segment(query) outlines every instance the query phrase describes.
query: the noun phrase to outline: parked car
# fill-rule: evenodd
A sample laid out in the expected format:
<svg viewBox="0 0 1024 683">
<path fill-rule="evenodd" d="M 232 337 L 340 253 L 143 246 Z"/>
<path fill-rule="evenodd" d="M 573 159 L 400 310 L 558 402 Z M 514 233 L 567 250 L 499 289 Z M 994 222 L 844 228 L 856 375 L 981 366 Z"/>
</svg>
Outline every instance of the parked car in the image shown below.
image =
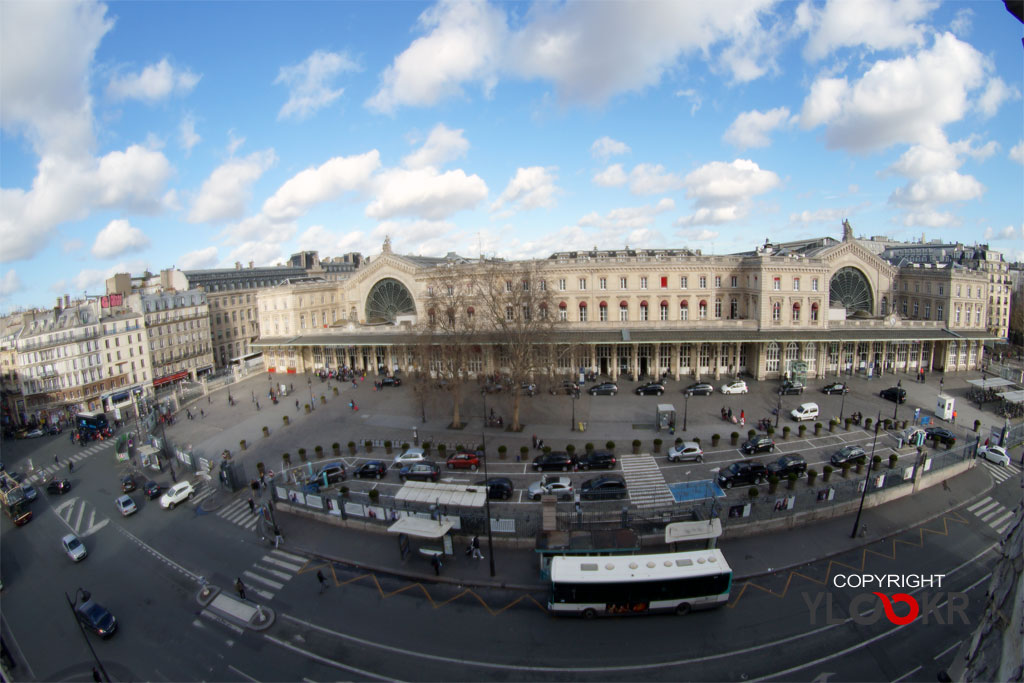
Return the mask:
<svg viewBox="0 0 1024 683">
<path fill-rule="evenodd" d="M 733 464 L 719 472 L 717 481 L 724 490 L 736 485 L 755 484 L 763 483 L 767 476 L 767 469 L 763 463 L 752 461 L 740 461 Z"/>
<path fill-rule="evenodd" d="M 393 466 L 399 467 L 422 461 L 426 459 L 424 448 L 414 447 L 410 447 L 403 452 L 395 456 L 393 462 Z"/>
<path fill-rule="evenodd" d="M 705 396 L 710 395 L 714 392 L 714 387 L 708 383 L 694 383 L 684 389 L 683 393 L 688 396 L 701 395 Z"/>
<path fill-rule="evenodd" d="M 890 387 L 880 391 L 879 395 L 881 398 L 901 404 L 905 402 L 907 393 L 906 390 L 899 387 Z"/>
<path fill-rule="evenodd" d="M 664 394 L 665 390 L 664 385 L 656 382 L 652 382 L 639 386 L 633 392 L 638 395 L 651 395 L 660 396 Z"/>
<path fill-rule="evenodd" d="M 774 441 L 768 435 L 759 435 L 751 438 L 741 445 L 741 451 L 745 454 L 752 454 L 760 452 L 773 452 L 775 447 Z"/>
<path fill-rule="evenodd" d="M 136 488 L 136 483 L 132 475 L 125 475 L 121 480 L 121 488 L 123 493 L 128 493 L 134 491 Z"/>
<path fill-rule="evenodd" d="M 46 482 L 46 492 L 49 494 L 54 494 L 61 495 L 70 491 L 70 482 L 66 479 L 62 479 L 52 478 Z"/>
<path fill-rule="evenodd" d="M 532 465 L 534 471 L 549 470 L 560 470 L 564 472 L 571 470 L 576 463 L 575 458 L 564 451 L 554 451 L 534 457 Z"/>
<path fill-rule="evenodd" d="M 323 484 L 326 475 L 327 486 L 346 480 L 347 476 L 347 472 L 345 466 L 339 462 L 322 467 L 316 474 L 314 478 Z"/>
<path fill-rule="evenodd" d="M 723 385 L 720 390 L 722 394 L 745 394 L 749 391 L 747 383 L 743 380 L 736 380 L 731 382 L 730 382 Z"/>
<path fill-rule="evenodd" d="M 791 416 L 793 420 L 798 421 L 812 420 L 817 418 L 819 415 L 819 407 L 816 403 L 810 402 L 808 403 L 804 403 L 791 411 Z"/>
<path fill-rule="evenodd" d="M 614 469 L 618 460 L 613 453 L 606 451 L 592 451 L 578 456 L 578 465 L 581 470 L 598 469 L 598 468 L 609 469 Z"/>
<path fill-rule="evenodd" d="M 110 637 L 117 629 L 117 620 L 108 610 L 91 599 L 91 595 L 86 591 L 82 591 L 84 601 L 76 606 L 75 611 L 79 621 L 89 630 L 104 638 Z"/>
<path fill-rule="evenodd" d="M 511 480 L 503 477 L 493 478 L 478 482 L 474 485 L 479 486 L 487 486 L 487 498 L 495 499 L 510 500 L 514 492 L 514 486 Z"/>
<path fill-rule="evenodd" d="M 382 387 L 389 386 L 397 387 L 401 386 L 402 382 L 400 378 L 396 377 L 389 376 L 382 379 L 380 383 Z"/>
<path fill-rule="evenodd" d="M 448 469 L 468 469 L 475 472 L 481 464 L 479 456 L 475 453 L 466 452 L 462 452 L 451 455 L 447 460 L 446 465 Z"/>
<path fill-rule="evenodd" d="M 587 391 L 591 395 L 616 395 L 618 391 L 618 388 L 616 384 L 611 382 L 605 382 L 592 387 Z"/>
<path fill-rule="evenodd" d="M 849 392 L 848 386 L 842 382 L 834 382 L 824 386 L 821 391 L 826 394 L 845 394 Z"/>
<path fill-rule="evenodd" d="M 567 380 L 563 380 L 561 386 L 561 393 L 568 395 L 578 394 L 580 387 L 575 381 Z"/>
<path fill-rule="evenodd" d="M 150 480 L 144 484 L 143 491 L 146 497 L 151 500 L 161 495 L 162 487 L 156 481 Z"/>
<path fill-rule="evenodd" d="M 354 471 L 354 476 L 360 478 L 371 478 L 382 479 L 386 474 L 388 469 L 386 464 L 379 460 L 372 460 L 361 465 Z"/>
<path fill-rule="evenodd" d="M 950 431 L 947 429 L 936 427 L 926 429 L 926 438 L 934 439 L 936 443 L 953 446 L 956 442 L 956 436 Z"/>
<path fill-rule="evenodd" d="M 703 451 L 698 443 L 693 441 L 685 441 L 669 448 L 667 455 L 669 461 L 672 462 L 686 461 L 703 462 Z"/>
<path fill-rule="evenodd" d="M 86 548 L 74 534 L 69 534 L 62 537 L 61 542 L 62 547 L 66 555 L 74 562 L 79 562 L 87 556 L 87 552 Z"/>
<path fill-rule="evenodd" d="M 571 481 L 569 477 L 549 477 L 545 476 L 540 481 L 532 483 L 528 488 L 528 497 L 532 500 L 540 500 L 542 495 L 554 495 L 560 499 L 572 498 L 573 489 Z"/>
<path fill-rule="evenodd" d="M 162 508 L 168 509 L 172 509 L 180 503 L 192 498 L 195 494 L 195 490 L 193 486 L 190 482 L 179 482 L 170 487 L 161 497 L 159 501 Z"/>
<path fill-rule="evenodd" d="M 26 500 L 30 502 L 36 500 L 38 496 L 38 493 L 34 486 L 28 482 L 21 483 L 21 487 L 25 495 Z"/>
<path fill-rule="evenodd" d="M 123 516 L 127 516 L 136 512 L 137 512 L 137 507 L 132 498 L 127 495 L 122 495 L 115 500 L 115 505 L 121 514 Z"/>
<path fill-rule="evenodd" d="M 402 481 L 411 479 L 416 480 L 437 482 L 440 477 L 440 468 L 436 463 L 429 461 L 422 461 L 404 466 L 399 470 L 399 476 Z"/>
<path fill-rule="evenodd" d="M 773 475 L 783 479 L 787 478 L 791 473 L 795 473 L 799 476 L 804 476 L 807 469 L 807 463 L 805 458 L 799 455 L 784 455 L 776 461 L 768 464 L 767 469 L 770 475 Z"/>
<path fill-rule="evenodd" d="M 45 430 L 38 428 L 36 428 L 29 431 L 25 434 L 24 438 L 28 439 L 37 438 L 41 437 L 45 435 Z"/>
<path fill-rule="evenodd" d="M 834 466 L 841 466 L 842 464 L 854 461 L 867 454 L 862 447 L 854 445 L 848 445 L 833 453 L 830 458 L 830 463 Z"/>
<path fill-rule="evenodd" d="M 622 477 L 614 476 L 605 476 L 588 480 L 583 483 L 580 490 L 580 497 L 584 500 L 594 500 L 617 499 L 625 498 L 627 494 L 626 484 Z"/>
<path fill-rule="evenodd" d="M 982 446 L 978 451 L 978 456 L 995 464 L 1006 466 L 1010 465 L 1010 459 L 1008 454 L 1004 448 L 996 445 Z"/>
<path fill-rule="evenodd" d="M 779 388 L 779 393 L 784 395 L 793 394 L 802 394 L 805 389 L 805 385 L 799 381 L 785 380 Z"/>
</svg>

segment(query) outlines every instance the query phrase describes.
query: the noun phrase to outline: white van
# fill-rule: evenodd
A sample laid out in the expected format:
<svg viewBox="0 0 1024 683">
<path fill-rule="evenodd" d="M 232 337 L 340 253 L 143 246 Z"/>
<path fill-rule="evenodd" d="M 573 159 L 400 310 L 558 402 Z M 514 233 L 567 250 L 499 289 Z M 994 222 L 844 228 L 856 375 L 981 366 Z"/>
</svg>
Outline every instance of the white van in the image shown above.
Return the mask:
<svg viewBox="0 0 1024 683">
<path fill-rule="evenodd" d="M 819 408 L 817 404 L 812 402 L 802 404 L 791 411 L 792 418 L 796 421 L 812 420 L 818 418 L 819 414 Z"/>
</svg>

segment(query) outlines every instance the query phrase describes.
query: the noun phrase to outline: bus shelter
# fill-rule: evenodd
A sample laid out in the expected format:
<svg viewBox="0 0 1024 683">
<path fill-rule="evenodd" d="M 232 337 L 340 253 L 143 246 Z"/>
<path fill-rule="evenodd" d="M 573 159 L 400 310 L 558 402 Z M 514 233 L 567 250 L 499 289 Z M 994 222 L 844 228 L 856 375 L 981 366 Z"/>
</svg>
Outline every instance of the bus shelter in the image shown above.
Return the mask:
<svg viewBox="0 0 1024 683">
<path fill-rule="evenodd" d="M 405 514 L 388 528 L 388 532 L 398 534 L 400 554 L 404 561 L 410 551 L 410 537 L 435 542 L 435 545 L 424 545 L 417 550 L 420 554 L 429 557 L 453 554 L 453 542 L 450 533 L 459 519 L 445 514 L 451 508 L 467 508 L 478 510 L 484 507 L 486 500 L 486 488 L 415 481 L 407 481 L 395 496 L 395 502 L 406 505 Z"/>
<path fill-rule="evenodd" d="M 656 431 L 674 428 L 676 421 L 676 412 L 673 404 L 658 404 L 656 415 Z"/>
<path fill-rule="evenodd" d="M 717 540 L 723 533 L 720 518 L 714 517 L 708 520 L 669 523 L 665 528 L 665 543 L 671 546 L 673 551 L 684 550 L 711 549 L 716 548 Z"/>
</svg>

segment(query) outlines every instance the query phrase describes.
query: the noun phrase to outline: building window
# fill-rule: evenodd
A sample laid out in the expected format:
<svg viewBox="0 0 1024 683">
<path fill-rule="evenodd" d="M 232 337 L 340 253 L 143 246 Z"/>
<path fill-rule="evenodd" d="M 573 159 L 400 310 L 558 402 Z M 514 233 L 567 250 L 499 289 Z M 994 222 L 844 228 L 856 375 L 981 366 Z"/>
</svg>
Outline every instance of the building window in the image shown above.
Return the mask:
<svg viewBox="0 0 1024 683">
<path fill-rule="evenodd" d="M 680 315 L 679 319 L 682 321 L 688 321 L 688 302 L 684 300 L 680 304 Z"/>
<path fill-rule="evenodd" d="M 565 291 L 566 289 L 566 279 L 564 278 L 560 278 L 558 282 L 558 286 L 560 291 Z"/>
<path fill-rule="evenodd" d="M 647 278 L 646 276 L 642 276 L 640 280 L 640 287 L 643 291 L 647 289 Z"/>
<path fill-rule="evenodd" d="M 961 322 L 962 310 L 960 305 L 957 305 L 955 311 L 955 324 L 959 326 Z"/>
<path fill-rule="evenodd" d="M 906 316 L 908 309 L 908 303 L 906 299 L 904 299 L 906 298 L 902 299 L 902 313 L 905 317 Z"/>
<path fill-rule="evenodd" d="M 774 277 L 773 280 L 773 290 L 777 291 L 781 289 L 781 281 L 779 277 Z"/>
<path fill-rule="evenodd" d="M 810 318 L 811 322 L 817 322 L 818 318 L 819 308 L 817 303 L 813 303 L 811 306 L 811 311 Z"/>
<path fill-rule="evenodd" d="M 640 321 L 648 321 L 648 305 L 646 301 L 642 301 L 640 304 Z"/>
<path fill-rule="evenodd" d="M 779 345 L 775 342 L 771 342 L 767 345 L 766 352 L 766 372 L 778 372 L 779 368 Z"/>
<path fill-rule="evenodd" d="M 720 299 L 716 299 L 714 304 L 715 318 L 720 320 L 722 316 L 722 303 Z"/>
<path fill-rule="evenodd" d="M 938 295 L 943 297 L 944 293 L 944 285 L 940 284 L 938 286 Z"/>
<path fill-rule="evenodd" d="M 924 318 L 926 319 L 930 319 L 931 317 L 931 306 L 930 302 L 926 302 L 925 305 L 924 314 Z"/>
<path fill-rule="evenodd" d="M 699 317 L 698 315 L 699 320 L 705 320 L 707 316 L 707 303 L 705 300 L 701 300 L 698 307 L 699 313 Z"/>
<path fill-rule="evenodd" d="M 600 279 L 599 277 L 599 289 L 602 290 L 606 290 L 607 288 L 607 280 L 605 277 L 601 277 Z"/>
<path fill-rule="evenodd" d="M 512 290 L 512 281 L 510 280 L 506 280 L 505 283 L 505 291 L 507 292 L 511 292 Z"/>
<path fill-rule="evenodd" d="M 706 289 L 707 285 L 707 280 L 706 276 L 700 276 L 699 279 L 699 288 L 702 289 Z"/>
<path fill-rule="evenodd" d="M 559 321 L 567 321 L 567 306 L 564 301 L 559 304 Z"/>
<path fill-rule="evenodd" d="M 714 280 L 714 284 L 715 288 L 721 288 L 721 276 L 715 276 Z"/>
<path fill-rule="evenodd" d="M 738 319 L 738 301 L 735 297 L 730 300 L 730 319 Z"/>
<path fill-rule="evenodd" d="M 584 301 L 579 304 L 579 322 L 587 322 L 587 305 Z"/>
<path fill-rule="evenodd" d="M 798 302 L 793 304 L 792 311 L 792 318 L 793 322 L 799 322 L 800 318 L 800 305 Z"/>
<path fill-rule="evenodd" d="M 540 282 L 540 290 L 543 291 L 547 291 L 546 281 L 547 280 L 543 279 Z"/>
<path fill-rule="evenodd" d="M 688 277 L 686 276 L 681 276 L 680 279 L 680 288 L 683 289 L 687 289 L 688 287 Z"/>
<path fill-rule="evenodd" d="M 660 305 L 660 321 L 668 321 L 668 301 L 662 301 Z"/>
<path fill-rule="evenodd" d="M 663 289 L 668 287 L 668 277 L 666 276 L 661 276 L 660 280 L 661 284 L 661 288 L 663 288 Z"/>
<path fill-rule="evenodd" d="M 943 305 L 941 304 L 937 304 L 936 307 L 936 320 L 942 320 L 943 318 Z"/>
<path fill-rule="evenodd" d="M 818 278 L 812 278 L 811 283 L 811 290 L 814 291 L 818 291 Z"/>
<path fill-rule="evenodd" d="M 919 314 L 919 303 L 916 299 L 913 303 L 913 318 L 917 318 Z"/>
<path fill-rule="evenodd" d="M 629 321 L 628 308 L 628 304 L 625 302 L 620 302 L 620 321 Z"/>
<path fill-rule="evenodd" d="M 608 320 L 607 311 L 607 306 L 606 302 L 602 302 L 599 306 L 599 319 L 601 322 L 605 322 Z"/>
<path fill-rule="evenodd" d="M 627 289 L 627 278 L 623 276 L 620 276 L 619 281 L 620 279 L 620 289 Z"/>
<path fill-rule="evenodd" d="M 587 287 L 587 283 L 586 278 L 579 278 L 579 290 L 584 291 L 585 291 Z"/>
<path fill-rule="evenodd" d="M 737 276 L 731 276 L 730 281 L 730 286 L 735 289 L 738 285 L 738 280 Z"/>
<path fill-rule="evenodd" d="M 793 291 L 800 291 L 800 279 L 799 277 L 795 277 L 794 279 L 793 277 Z"/>
<path fill-rule="evenodd" d="M 781 314 L 781 305 L 777 302 L 772 303 L 772 320 L 777 323 L 781 317 L 780 312 Z"/>
</svg>

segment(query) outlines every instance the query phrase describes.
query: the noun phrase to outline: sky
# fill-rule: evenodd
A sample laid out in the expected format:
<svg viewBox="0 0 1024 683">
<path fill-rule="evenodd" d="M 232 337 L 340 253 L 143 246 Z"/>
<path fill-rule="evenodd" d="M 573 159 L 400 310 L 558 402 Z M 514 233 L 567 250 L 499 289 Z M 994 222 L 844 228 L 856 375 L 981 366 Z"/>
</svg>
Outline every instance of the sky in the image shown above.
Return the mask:
<svg viewBox="0 0 1024 683">
<path fill-rule="evenodd" d="M 0 312 L 52 305 L 57 295 L 99 294 L 112 273 L 276 264 L 298 250 L 318 250 L 322 258 L 357 251 L 373 258 L 388 235 L 397 253 L 529 258 L 572 249 L 687 248 L 727 254 L 770 241 L 841 235 L 841 220 L 849 218 L 856 235 L 987 243 L 1011 260 L 1024 259 L 1024 127 L 1021 25 L 998 0 L 946 4 L 929 0 L 590 2 L 19 2 L 0 1 Z"/>
</svg>

